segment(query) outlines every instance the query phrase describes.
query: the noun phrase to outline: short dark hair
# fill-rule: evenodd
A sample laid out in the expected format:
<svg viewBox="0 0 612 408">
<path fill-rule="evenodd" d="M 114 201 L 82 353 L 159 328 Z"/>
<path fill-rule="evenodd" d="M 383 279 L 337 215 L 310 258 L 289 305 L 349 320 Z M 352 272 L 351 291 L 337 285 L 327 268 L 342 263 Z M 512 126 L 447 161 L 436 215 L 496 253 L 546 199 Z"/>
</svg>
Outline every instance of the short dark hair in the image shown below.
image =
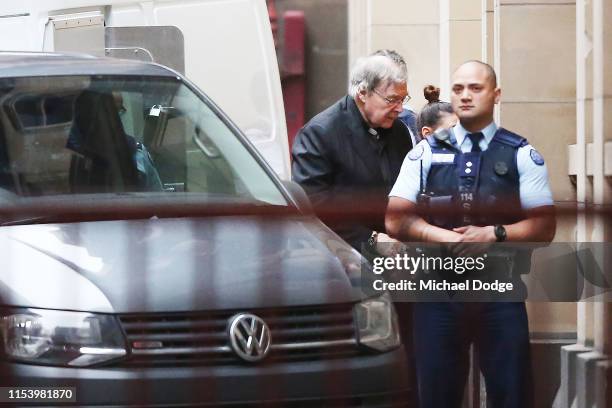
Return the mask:
<svg viewBox="0 0 612 408">
<path fill-rule="evenodd" d="M 417 129 L 421 138 L 422 136 L 421 129 L 426 126 L 433 128 L 437 127 L 443 113 L 453 114 L 452 104 L 445 102 L 439 101 L 440 89 L 432 85 L 427 85 L 423 90 L 425 99 L 429 102 L 422 108 L 417 117 Z"/>
<path fill-rule="evenodd" d="M 455 71 L 456 71 L 461 67 L 469 63 L 474 63 L 478 64 L 482 66 L 486 69 L 488 76 L 492 81 L 494 88 L 498 87 L 497 86 L 497 77 L 494 68 L 489 64 L 479 60 L 469 60 L 459 65 Z"/>
</svg>

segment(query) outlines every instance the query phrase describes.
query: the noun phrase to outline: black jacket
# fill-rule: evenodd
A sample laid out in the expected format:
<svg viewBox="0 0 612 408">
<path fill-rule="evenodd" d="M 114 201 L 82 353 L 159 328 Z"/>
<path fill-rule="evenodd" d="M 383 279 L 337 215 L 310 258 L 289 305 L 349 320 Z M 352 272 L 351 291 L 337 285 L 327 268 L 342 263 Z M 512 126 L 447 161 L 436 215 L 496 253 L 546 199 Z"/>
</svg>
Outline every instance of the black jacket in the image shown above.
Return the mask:
<svg viewBox="0 0 612 408">
<path fill-rule="evenodd" d="M 297 133 L 292 150 L 292 178 L 304 188 L 309 196 L 317 213 L 329 226 L 352 246 L 361 251 L 361 245 L 366 243 L 373 230 L 384 232 L 384 217 L 388 195 L 398 175 L 403 159 L 411 148 L 411 139 L 407 128 L 399 120 L 395 121 L 390 129 L 376 129 L 377 135 L 372 135 L 355 102 L 350 96 L 346 96 L 311 120 Z"/>
</svg>

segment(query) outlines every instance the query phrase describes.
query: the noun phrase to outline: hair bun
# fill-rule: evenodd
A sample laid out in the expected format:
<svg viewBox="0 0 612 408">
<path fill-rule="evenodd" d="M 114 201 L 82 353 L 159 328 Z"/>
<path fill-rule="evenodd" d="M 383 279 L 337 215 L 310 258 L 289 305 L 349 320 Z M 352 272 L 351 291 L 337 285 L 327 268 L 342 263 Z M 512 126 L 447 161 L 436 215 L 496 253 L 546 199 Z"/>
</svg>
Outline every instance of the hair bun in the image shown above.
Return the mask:
<svg viewBox="0 0 612 408">
<path fill-rule="evenodd" d="M 439 102 L 440 90 L 440 88 L 436 87 L 433 85 L 428 85 L 423 89 L 425 99 L 429 102 L 427 103 L 432 103 Z"/>
</svg>

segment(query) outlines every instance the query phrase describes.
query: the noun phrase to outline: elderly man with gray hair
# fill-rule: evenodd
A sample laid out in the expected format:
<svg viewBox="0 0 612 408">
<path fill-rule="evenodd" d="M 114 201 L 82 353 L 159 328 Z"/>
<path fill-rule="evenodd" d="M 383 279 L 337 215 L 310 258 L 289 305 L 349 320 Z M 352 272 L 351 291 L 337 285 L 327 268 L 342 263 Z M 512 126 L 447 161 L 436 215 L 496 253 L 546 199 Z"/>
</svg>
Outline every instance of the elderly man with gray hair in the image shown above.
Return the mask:
<svg viewBox="0 0 612 408">
<path fill-rule="evenodd" d="M 407 84 L 407 69 L 404 59 L 394 51 L 382 50 L 356 61 L 350 76 L 349 94 L 345 96 L 309 121 L 297 134 L 292 150 L 292 178 L 303 187 L 310 198 L 317 213 L 329 227 L 361 253 L 373 255 L 368 249 L 376 249 L 376 243 L 387 238 L 384 234 L 384 218 L 387 196 L 397 177 L 404 158 L 412 146 L 408 130 L 398 119 L 403 103 L 409 99 Z M 351 212 L 351 208 L 357 210 L 359 217 Z"/>
</svg>

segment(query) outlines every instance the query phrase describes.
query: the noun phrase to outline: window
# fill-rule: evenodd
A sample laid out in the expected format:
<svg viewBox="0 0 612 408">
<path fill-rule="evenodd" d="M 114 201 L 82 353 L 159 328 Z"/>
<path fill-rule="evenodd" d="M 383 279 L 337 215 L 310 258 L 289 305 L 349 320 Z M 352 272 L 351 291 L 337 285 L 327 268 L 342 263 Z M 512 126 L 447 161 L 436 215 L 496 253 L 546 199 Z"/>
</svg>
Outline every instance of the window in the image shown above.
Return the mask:
<svg viewBox="0 0 612 408">
<path fill-rule="evenodd" d="M 12 85 L 2 98 L 0 144 L 7 154 L 0 158 L 0 187 L 23 196 L 138 192 L 156 194 L 194 194 L 230 200 L 237 198 L 285 206 L 286 201 L 272 180 L 238 137 L 199 96 L 175 78 L 140 77 L 78 77 L 10 79 Z"/>
</svg>

